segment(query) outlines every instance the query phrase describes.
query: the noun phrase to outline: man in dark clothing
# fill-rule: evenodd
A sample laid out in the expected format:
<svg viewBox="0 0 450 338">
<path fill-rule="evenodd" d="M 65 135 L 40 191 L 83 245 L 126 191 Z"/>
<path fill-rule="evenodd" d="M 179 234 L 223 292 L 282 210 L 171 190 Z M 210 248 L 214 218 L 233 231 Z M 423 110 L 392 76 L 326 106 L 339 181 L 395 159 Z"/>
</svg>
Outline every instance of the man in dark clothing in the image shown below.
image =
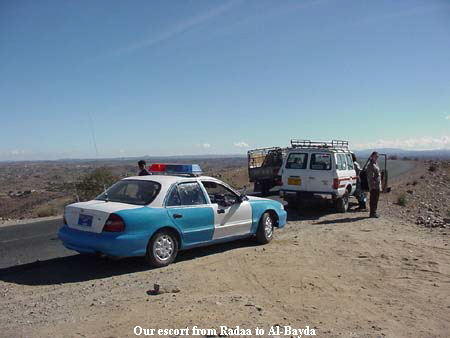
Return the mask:
<svg viewBox="0 0 450 338">
<path fill-rule="evenodd" d="M 380 193 L 382 189 L 381 175 L 381 171 L 377 161 L 378 161 L 378 152 L 373 152 L 370 158 L 369 163 L 367 167 L 367 176 L 368 184 L 370 192 L 370 218 L 378 218 L 379 216 L 377 212 L 378 202 Z"/>
<path fill-rule="evenodd" d="M 139 169 L 140 170 L 138 175 L 141 176 L 150 175 L 150 174 L 145 167 L 146 166 L 146 162 L 144 160 L 140 160 L 138 163 Z"/>
<path fill-rule="evenodd" d="M 365 210 L 366 208 L 366 195 L 361 186 L 361 178 L 360 180 L 361 167 L 359 163 L 357 161 L 356 157 L 354 153 L 351 153 L 355 171 L 357 176 L 357 180 L 356 189 L 354 195 L 357 199 L 359 204 L 358 210 Z"/>
</svg>

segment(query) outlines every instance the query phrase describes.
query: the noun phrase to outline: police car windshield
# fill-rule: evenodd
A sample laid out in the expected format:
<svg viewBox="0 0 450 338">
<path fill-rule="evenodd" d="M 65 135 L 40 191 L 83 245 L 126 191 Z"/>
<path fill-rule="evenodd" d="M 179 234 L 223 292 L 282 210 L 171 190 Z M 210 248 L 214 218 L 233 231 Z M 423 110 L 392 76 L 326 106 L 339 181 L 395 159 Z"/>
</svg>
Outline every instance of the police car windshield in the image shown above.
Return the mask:
<svg viewBox="0 0 450 338">
<path fill-rule="evenodd" d="M 159 183 L 153 181 L 133 180 L 123 180 L 118 182 L 112 186 L 100 195 L 96 197 L 96 200 L 99 200 L 125 203 L 139 205 L 145 205 L 151 203 L 155 199 L 159 192 L 161 187 Z"/>
</svg>

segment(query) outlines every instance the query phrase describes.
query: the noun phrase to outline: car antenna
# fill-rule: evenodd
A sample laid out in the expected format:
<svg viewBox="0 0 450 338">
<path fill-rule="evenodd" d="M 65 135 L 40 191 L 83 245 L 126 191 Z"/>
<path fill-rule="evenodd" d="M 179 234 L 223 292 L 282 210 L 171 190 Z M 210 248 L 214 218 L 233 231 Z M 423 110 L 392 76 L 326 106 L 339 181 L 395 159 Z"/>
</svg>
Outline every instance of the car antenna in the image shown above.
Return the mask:
<svg viewBox="0 0 450 338">
<path fill-rule="evenodd" d="M 74 185 L 75 189 L 75 193 L 77 201 L 78 202 L 80 202 L 79 196 L 77 190 L 77 184 L 75 181 Z"/>
<path fill-rule="evenodd" d="M 98 149 L 96 141 L 95 132 L 93 124 L 92 117 L 89 111 L 88 110 L 88 115 L 90 124 L 91 134 L 96 155 L 96 158 L 98 161 L 99 157 Z M 105 202 L 109 202 L 108 194 L 106 189 L 106 185 L 103 176 L 103 186 L 105 198 Z"/>
</svg>

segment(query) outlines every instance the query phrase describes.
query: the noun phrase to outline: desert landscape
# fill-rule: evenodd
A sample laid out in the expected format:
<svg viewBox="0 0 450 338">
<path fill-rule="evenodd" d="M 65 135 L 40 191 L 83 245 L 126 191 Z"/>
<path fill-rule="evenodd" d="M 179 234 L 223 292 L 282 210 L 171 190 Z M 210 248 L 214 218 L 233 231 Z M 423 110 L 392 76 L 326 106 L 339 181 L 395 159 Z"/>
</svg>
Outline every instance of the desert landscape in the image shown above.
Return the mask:
<svg viewBox="0 0 450 338">
<path fill-rule="evenodd" d="M 307 210 L 289 210 L 287 227 L 275 232 L 275 239 L 267 246 L 257 246 L 251 239 L 182 252 L 174 264 L 162 269 L 149 269 L 142 258 L 114 260 L 74 255 L 0 269 L 0 295 L 3 305 L 0 309 L 1 337 L 31 337 L 135 337 L 134 327 L 159 329 L 192 328 L 214 329 L 221 336 L 245 336 L 238 334 L 220 334 L 220 326 L 248 329 L 263 328 L 265 337 L 285 336 L 285 327 L 314 329 L 317 337 L 448 337 L 450 305 L 450 189 L 449 185 L 450 161 L 414 161 L 407 171 L 391 181 L 392 191 L 381 198 L 381 219 L 369 219 L 366 212 L 351 211 L 345 214 L 337 214 L 327 206 L 318 205 Z M 214 163 L 203 163 L 206 172 L 217 175 L 237 186 L 245 186 L 245 169 L 239 159 L 219 173 Z M 59 179 L 60 184 L 90 169 L 80 165 L 74 174 L 60 167 L 48 170 L 54 178 L 64 172 L 68 175 Z M 113 168 L 116 174 L 134 172 L 133 163 Z M 273 327 L 281 329 L 278 335 L 268 334 Z M 17 185 L 17 189 L 32 189 L 31 185 Z M 18 172 L 12 167 L 2 172 Z M 36 185 L 35 190 L 46 188 Z M 160 290 L 155 293 L 155 283 Z"/>
<path fill-rule="evenodd" d="M 137 158 L 129 159 L 77 160 L 14 162 L 5 162 L 0 165 L 0 225 L 6 223 L 11 224 L 19 222 L 25 219 L 62 215 L 64 206 L 77 200 L 77 196 L 82 194 L 77 189 L 77 184 L 97 169 L 103 170 L 112 175 L 112 183 L 123 177 L 138 175 Z M 245 156 L 239 157 L 215 158 L 145 158 L 148 164 L 161 162 L 182 163 L 198 163 L 204 171 L 205 175 L 217 177 L 222 179 L 238 189 L 250 186 L 246 169 L 247 161 Z M 82 201 L 83 196 L 78 196 Z"/>
</svg>

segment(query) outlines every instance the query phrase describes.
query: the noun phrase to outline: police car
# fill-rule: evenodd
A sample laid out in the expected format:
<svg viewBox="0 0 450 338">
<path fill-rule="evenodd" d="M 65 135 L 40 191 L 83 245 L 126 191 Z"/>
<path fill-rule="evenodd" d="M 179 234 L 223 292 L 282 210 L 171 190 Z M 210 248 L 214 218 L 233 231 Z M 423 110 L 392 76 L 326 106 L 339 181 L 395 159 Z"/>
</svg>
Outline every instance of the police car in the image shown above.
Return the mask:
<svg viewBox="0 0 450 338">
<path fill-rule="evenodd" d="M 272 241 L 274 227 L 281 228 L 285 226 L 287 216 L 282 204 L 277 201 L 240 194 L 224 182 L 214 178 L 200 175 L 202 171 L 198 165 L 154 164 L 150 168 L 151 175 L 125 178 L 116 183 L 95 199 L 90 201 L 71 204 L 65 207 L 64 224 L 59 231 L 59 237 L 66 248 L 82 253 L 92 253 L 123 257 L 134 256 L 144 256 L 151 265 L 157 267 L 165 266 L 173 262 L 180 250 L 248 237 L 254 237 L 260 243 L 264 244 Z"/>
</svg>

